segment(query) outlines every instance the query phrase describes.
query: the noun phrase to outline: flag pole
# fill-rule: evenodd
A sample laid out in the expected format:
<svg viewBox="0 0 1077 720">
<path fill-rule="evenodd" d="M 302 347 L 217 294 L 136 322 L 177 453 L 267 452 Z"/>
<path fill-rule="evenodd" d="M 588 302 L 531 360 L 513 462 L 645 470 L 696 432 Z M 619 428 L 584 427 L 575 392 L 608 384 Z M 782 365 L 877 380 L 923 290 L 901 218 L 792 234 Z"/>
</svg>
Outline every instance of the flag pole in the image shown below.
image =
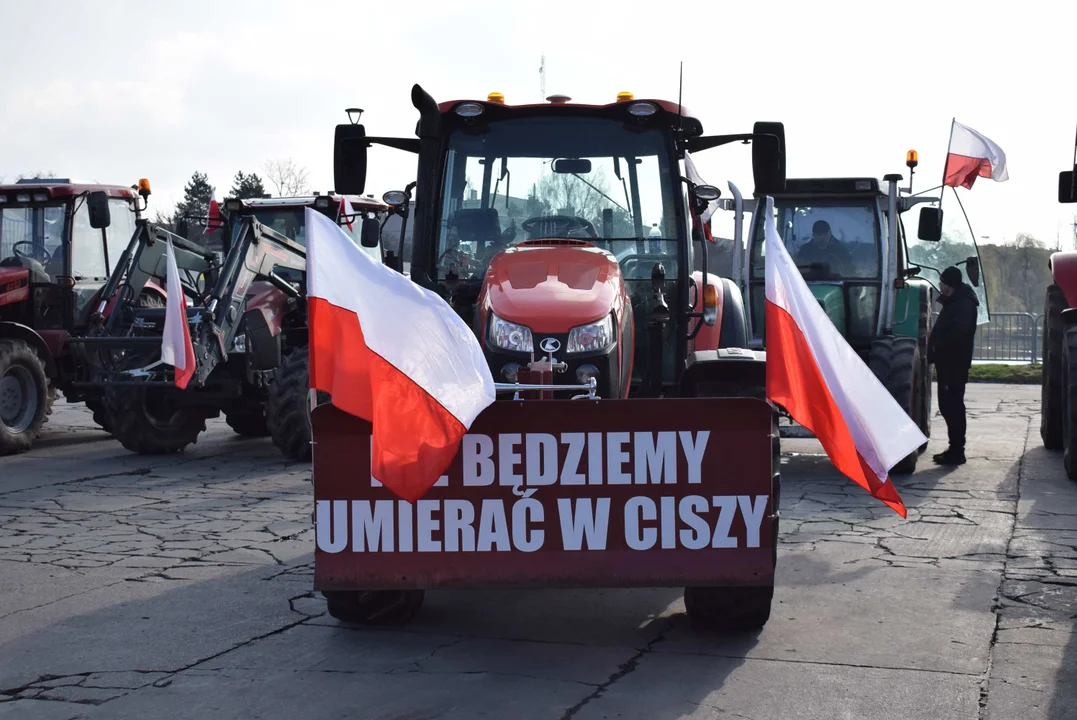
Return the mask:
<svg viewBox="0 0 1077 720">
<path fill-rule="evenodd" d="M 946 186 L 946 169 L 952 143 L 952 138 L 956 120 L 956 115 L 952 119 L 951 128 L 949 136 L 946 155 L 944 158 L 942 173 L 942 180 L 940 190 L 939 206 L 941 211 L 943 198 Z"/>
</svg>

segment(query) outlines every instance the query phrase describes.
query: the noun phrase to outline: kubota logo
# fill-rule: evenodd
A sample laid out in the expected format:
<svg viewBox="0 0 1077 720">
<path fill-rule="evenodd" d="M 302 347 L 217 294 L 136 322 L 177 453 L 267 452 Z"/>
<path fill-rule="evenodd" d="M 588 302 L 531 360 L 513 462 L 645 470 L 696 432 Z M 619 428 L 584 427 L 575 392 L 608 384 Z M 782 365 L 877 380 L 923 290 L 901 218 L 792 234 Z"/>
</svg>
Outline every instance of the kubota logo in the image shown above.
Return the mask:
<svg viewBox="0 0 1077 720">
<path fill-rule="evenodd" d="M 540 349 L 543 351 L 551 354 L 558 351 L 561 346 L 559 341 L 554 338 L 545 338 L 540 344 Z"/>
</svg>

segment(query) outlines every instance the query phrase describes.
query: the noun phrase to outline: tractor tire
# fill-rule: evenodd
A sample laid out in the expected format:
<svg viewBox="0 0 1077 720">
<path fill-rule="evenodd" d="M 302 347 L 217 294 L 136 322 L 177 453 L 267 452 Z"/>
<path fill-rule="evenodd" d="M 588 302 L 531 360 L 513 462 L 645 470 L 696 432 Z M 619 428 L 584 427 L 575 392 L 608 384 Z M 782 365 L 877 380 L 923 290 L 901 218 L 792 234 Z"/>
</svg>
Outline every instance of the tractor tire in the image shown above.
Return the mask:
<svg viewBox="0 0 1077 720">
<path fill-rule="evenodd" d="M 761 629 L 769 620 L 773 600 L 774 586 L 773 582 L 768 586 L 730 587 L 687 587 L 684 591 L 684 602 L 690 623 L 696 628 L 705 631 L 750 632 Z M 776 569 L 779 534 L 781 484 L 780 457 L 780 440 L 777 411 L 772 422 L 772 503 L 774 518 L 772 526 L 773 551 L 772 556 L 772 567 Z"/>
<path fill-rule="evenodd" d="M 268 388 L 266 407 L 267 426 L 275 446 L 288 458 L 301 461 L 309 461 L 312 456 L 312 434 L 309 403 L 309 369 L 307 347 L 294 349 L 284 356 L 275 378 Z M 319 401 L 329 398 L 327 394 L 319 392 Z"/>
<path fill-rule="evenodd" d="M 196 442 L 199 434 L 206 430 L 206 413 L 198 407 L 181 405 L 175 401 L 181 390 L 132 387 L 109 387 L 104 396 L 104 407 L 112 435 L 129 451 L 144 455 L 172 454 L 183 451 L 188 445 Z"/>
<path fill-rule="evenodd" d="M 265 409 L 261 403 L 251 403 L 239 406 L 225 413 L 225 421 L 234 432 L 243 437 L 264 437 L 269 435 Z"/>
<path fill-rule="evenodd" d="M 85 404 L 88 409 L 92 412 L 92 418 L 94 422 L 107 432 L 111 432 L 108 416 L 103 403 L 101 400 L 88 400 Z"/>
<path fill-rule="evenodd" d="M 1044 309 L 1042 339 L 1041 427 L 1040 434 L 1044 447 L 1050 450 L 1063 450 L 1064 413 L 1066 408 L 1064 389 L 1063 338 L 1065 331 L 1061 314 L 1068 306 L 1067 299 L 1059 286 L 1053 284 L 1047 287 Z"/>
<path fill-rule="evenodd" d="M 51 412 L 56 393 L 47 376 L 44 362 L 33 347 L 21 340 L 0 340 L 0 456 L 24 452 L 30 449 Z"/>
<path fill-rule="evenodd" d="M 873 341 L 869 357 L 869 367 L 907 414 L 922 430 L 930 421 L 930 417 L 923 417 L 925 409 L 922 397 L 925 392 L 929 393 L 931 386 L 923 375 L 918 340 L 911 337 L 880 337 Z M 918 448 L 898 462 L 889 472 L 896 475 L 912 474 L 915 470 L 919 454 Z"/>
<path fill-rule="evenodd" d="M 1062 411 L 1063 419 L 1063 457 L 1066 474 L 1070 480 L 1077 480 L 1077 325 L 1065 328 L 1063 339 L 1063 399 L 1064 407 Z"/>
<path fill-rule="evenodd" d="M 367 625 L 404 625 L 411 621 L 419 611 L 423 603 L 425 590 L 375 590 L 373 591 L 323 591 L 322 595 L 326 598 L 328 613 L 334 618 L 345 623 Z"/>
</svg>

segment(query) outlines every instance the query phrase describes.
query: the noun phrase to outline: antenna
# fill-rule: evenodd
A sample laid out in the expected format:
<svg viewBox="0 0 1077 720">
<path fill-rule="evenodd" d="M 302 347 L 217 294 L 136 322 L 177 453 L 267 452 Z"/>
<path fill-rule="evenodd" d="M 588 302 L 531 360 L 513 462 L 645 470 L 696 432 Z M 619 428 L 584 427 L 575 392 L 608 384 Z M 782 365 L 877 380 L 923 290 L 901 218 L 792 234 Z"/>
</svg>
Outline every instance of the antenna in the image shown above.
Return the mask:
<svg viewBox="0 0 1077 720">
<path fill-rule="evenodd" d="M 683 134 L 683 61 L 680 62 L 679 80 L 678 103 L 678 111 L 679 129 Z"/>
<path fill-rule="evenodd" d="M 540 80 L 540 98 L 545 99 L 546 97 L 546 86 L 545 63 L 544 52 L 540 58 L 540 66 L 539 70 Z"/>
</svg>

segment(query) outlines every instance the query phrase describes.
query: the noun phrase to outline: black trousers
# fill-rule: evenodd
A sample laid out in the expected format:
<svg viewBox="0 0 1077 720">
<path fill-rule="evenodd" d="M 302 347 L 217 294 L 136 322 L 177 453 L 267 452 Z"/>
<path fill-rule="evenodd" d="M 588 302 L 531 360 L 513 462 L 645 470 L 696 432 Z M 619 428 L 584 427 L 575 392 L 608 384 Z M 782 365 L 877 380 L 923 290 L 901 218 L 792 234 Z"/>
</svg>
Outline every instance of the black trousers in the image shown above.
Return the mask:
<svg viewBox="0 0 1077 720">
<path fill-rule="evenodd" d="M 964 450 L 966 439 L 966 411 L 964 398 L 969 369 L 965 367 L 952 367 L 936 364 L 938 405 L 939 410 L 947 424 L 949 447 L 955 450 Z"/>
</svg>

